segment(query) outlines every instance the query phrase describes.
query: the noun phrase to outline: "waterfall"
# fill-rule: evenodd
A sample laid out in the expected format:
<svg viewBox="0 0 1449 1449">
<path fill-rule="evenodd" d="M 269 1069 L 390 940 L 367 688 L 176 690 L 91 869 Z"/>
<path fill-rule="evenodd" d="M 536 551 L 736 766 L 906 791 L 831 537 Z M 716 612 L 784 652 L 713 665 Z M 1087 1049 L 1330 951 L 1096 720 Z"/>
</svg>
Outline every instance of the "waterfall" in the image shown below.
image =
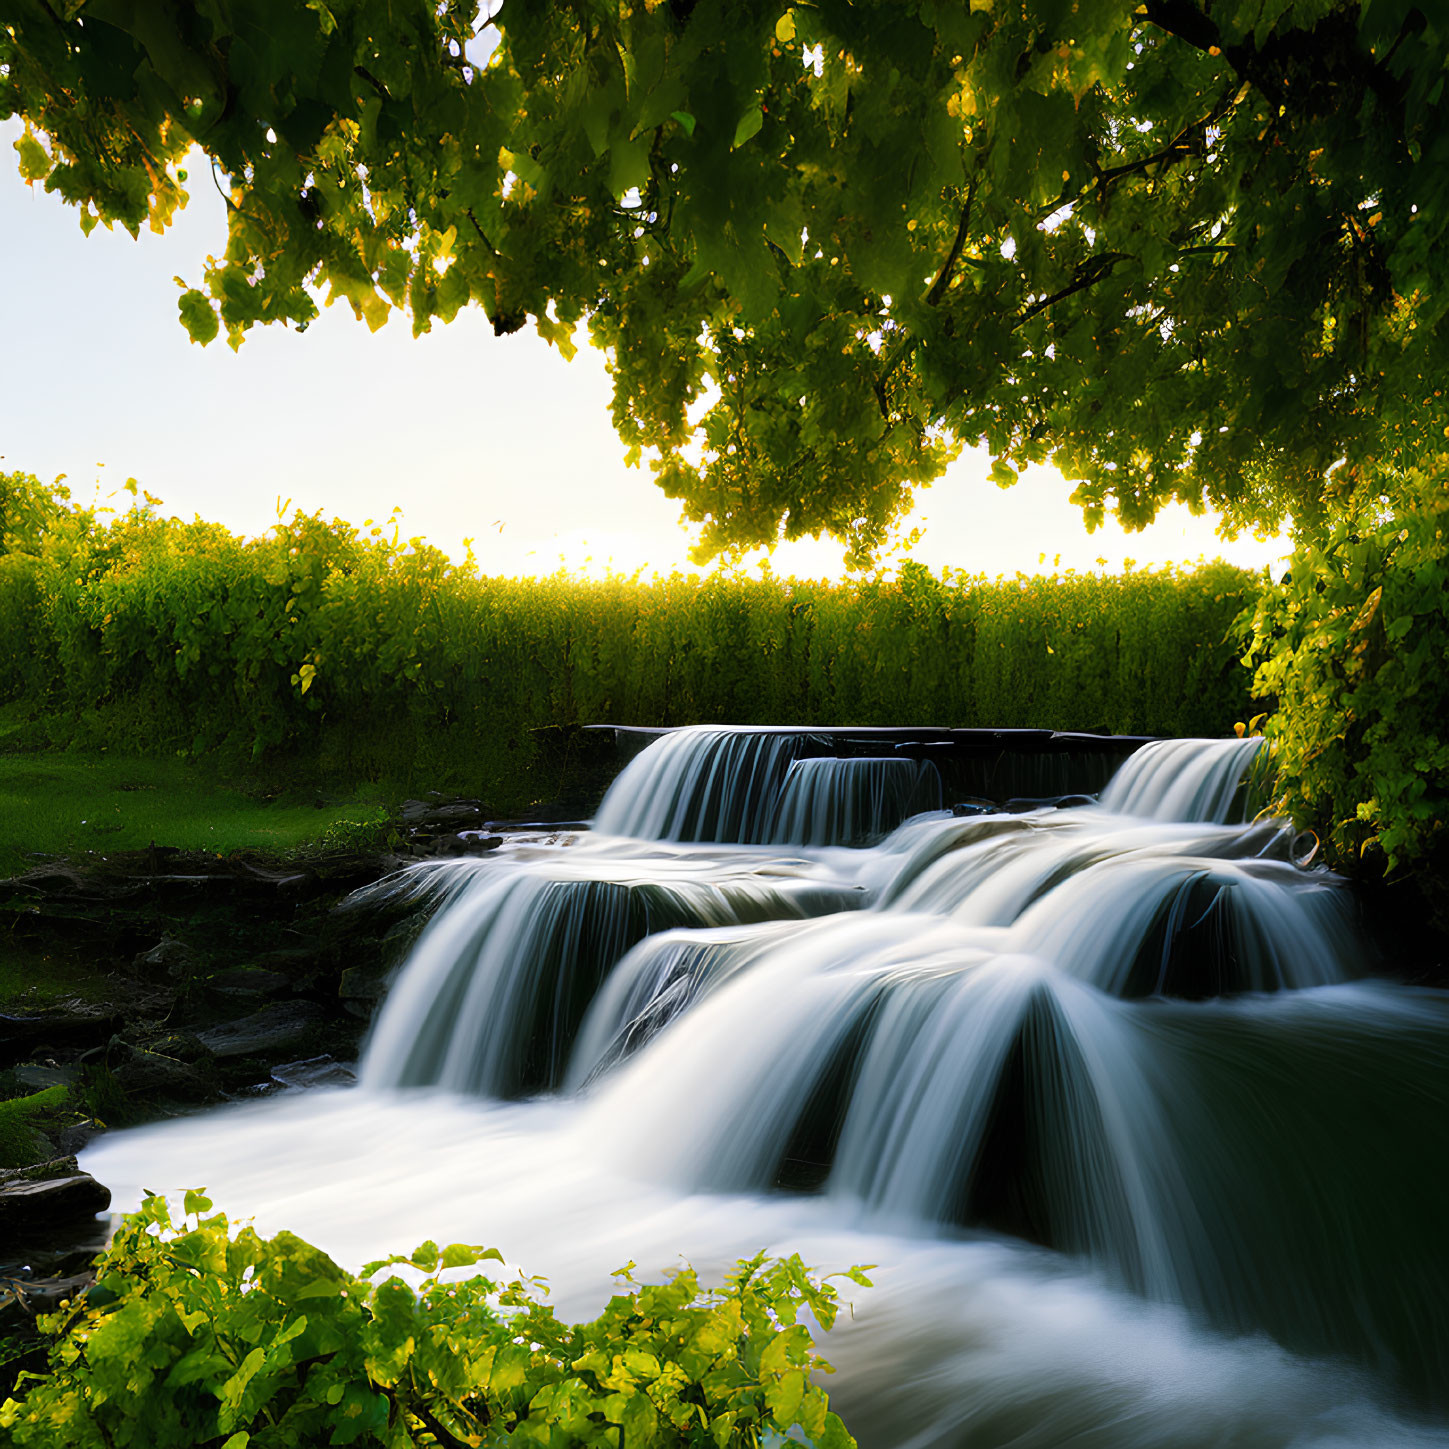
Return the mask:
<svg viewBox="0 0 1449 1449">
<path fill-rule="evenodd" d="M 639 1050 L 705 993 L 753 963 L 771 945 L 798 928 L 791 922 L 776 922 L 711 929 L 662 931 L 639 942 L 620 962 L 590 1006 L 571 1057 L 566 1087 L 576 1092 Z"/>
<path fill-rule="evenodd" d="M 790 765 L 813 741 L 808 734 L 697 727 L 673 731 L 645 749 L 626 766 L 605 796 L 593 824 L 600 833 L 663 841 L 758 842 L 768 837 L 779 793 Z"/>
<path fill-rule="evenodd" d="M 430 1086 L 507 1098 L 558 1086 L 575 1036 L 594 995 L 612 968 L 634 943 L 672 927 L 729 925 L 850 909 L 855 895 L 810 881 L 742 869 L 701 880 L 685 863 L 658 863 L 651 878 L 580 851 L 569 861 L 490 871 L 473 868 L 473 889 L 454 887 L 452 899 L 424 933 L 403 976 L 384 1005 L 364 1057 L 360 1081 L 369 1087 Z"/>
<path fill-rule="evenodd" d="M 1227 822 L 1245 780 L 1265 741 L 1259 737 L 1216 740 L 1163 740 L 1147 744 L 1126 761 L 1101 794 L 1103 808 L 1122 814 L 1166 820 Z"/>
<path fill-rule="evenodd" d="M 1041 896 L 1013 923 L 1012 940 L 1018 950 L 1054 961 L 1062 971 L 1117 996 L 1161 995 L 1199 999 L 1240 993 L 1304 989 L 1348 980 L 1359 974 L 1370 949 L 1361 937 L 1349 893 L 1333 877 L 1308 877 L 1291 865 L 1276 861 L 1128 857 L 1102 863 L 1073 876 L 1048 896 Z"/>
<path fill-rule="evenodd" d="M 814 845 L 861 845 L 878 841 L 910 816 L 940 808 L 942 795 L 940 775 L 933 763 L 899 756 L 838 758 L 820 757 L 793 760 L 782 785 L 770 838 L 779 843 Z"/>
<path fill-rule="evenodd" d="M 845 753 L 817 734 L 709 729 L 664 735 L 621 772 L 590 831 L 563 844 L 508 843 L 485 859 L 419 867 L 379 889 L 433 904 L 434 913 L 377 1019 L 356 1091 L 234 1115 L 212 1141 L 198 1122 L 106 1139 L 87 1156 L 108 1182 L 217 1182 L 360 1258 L 405 1246 L 407 1232 L 491 1242 L 556 1282 L 565 1302 L 596 1306 L 619 1259 L 662 1268 L 683 1251 L 702 1270 L 767 1243 L 828 1267 L 877 1261 L 881 1282 L 825 1347 L 842 1371 L 833 1397 L 867 1449 L 1094 1445 L 1102 1449 L 1316 1449 L 1449 1444 L 1449 1240 L 1442 1227 L 1449 1126 L 1449 994 L 1370 979 L 1378 964 L 1346 883 L 1311 867 L 1281 821 L 1242 822 L 1244 792 L 1261 740 L 1149 743 L 1126 761 L 1095 806 L 953 816 L 939 810 L 941 772 L 909 758 Z"/>
</svg>

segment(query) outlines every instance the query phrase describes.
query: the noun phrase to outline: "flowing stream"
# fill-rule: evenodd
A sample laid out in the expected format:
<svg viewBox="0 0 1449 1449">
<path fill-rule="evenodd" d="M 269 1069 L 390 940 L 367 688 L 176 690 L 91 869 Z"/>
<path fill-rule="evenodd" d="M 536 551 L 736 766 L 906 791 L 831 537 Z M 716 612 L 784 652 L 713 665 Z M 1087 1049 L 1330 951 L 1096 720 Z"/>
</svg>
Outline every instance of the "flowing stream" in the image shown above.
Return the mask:
<svg viewBox="0 0 1449 1449">
<path fill-rule="evenodd" d="M 1449 1234 L 1445 1230 L 1449 1089 L 1449 994 L 1390 982 L 1342 881 L 1304 864 L 1303 843 L 1274 822 L 1242 823 L 1257 741 L 1171 741 L 1145 746 L 1124 763 L 1095 805 L 1012 814 L 946 812 L 935 766 L 897 758 L 813 759 L 808 734 L 694 729 L 662 736 L 619 775 L 590 831 L 553 843 L 517 838 L 487 858 L 422 865 L 372 889 L 433 899 L 437 908 L 374 1023 L 356 1089 L 299 1094 L 101 1139 L 84 1160 L 127 1207 L 141 1190 L 206 1184 L 221 1205 L 269 1230 L 286 1226 L 352 1263 L 431 1238 L 491 1243 L 528 1271 L 548 1274 L 564 1312 L 596 1310 L 625 1258 L 661 1271 L 685 1258 L 707 1274 L 754 1250 L 800 1251 L 821 1269 L 880 1265 L 827 1342 L 832 1401 L 864 1445 L 1020 1449 L 1449 1445 Z"/>
</svg>

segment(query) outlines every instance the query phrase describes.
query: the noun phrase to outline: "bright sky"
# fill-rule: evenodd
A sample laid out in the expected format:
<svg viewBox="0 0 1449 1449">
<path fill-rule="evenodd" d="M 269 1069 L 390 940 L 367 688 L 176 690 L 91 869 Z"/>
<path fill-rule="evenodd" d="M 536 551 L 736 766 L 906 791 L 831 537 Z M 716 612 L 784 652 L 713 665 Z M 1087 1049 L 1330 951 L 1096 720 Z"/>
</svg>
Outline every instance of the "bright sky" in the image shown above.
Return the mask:
<svg viewBox="0 0 1449 1449">
<path fill-rule="evenodd" d="M 456 556 L 471 536 L 482 569 L 495 574 L 547 573 L 562 564 L 583 571 L 686 568 L 691 536 L 646 469 L 627 469 L 607 416 L 608 382 L 601 355 L 586 347 L 571 364 L 528 331 L 498 340 L 476 306 L 418 341 L 401 315 L 373 335 L 342 306 L 325 311 L 304 335 L 278 328 L 255 328 L 237 354 L 220 341 L 204 349 L 190 343 L 177 318 L 178 276 L 198 282 L 204 257 L 224 246 L 224 212 L 203 165 L 191 168 L 191 203 L 164 237 L 97 230 L 86 239 L 71 208 L 19 180 L 11 147 L 20 130 L 14 121 L 0 124 L 0 273 L 4 294 L 0 372 L 0 470 L 29 472 L 48 480 L 63 472 L 78 497 L 113 493 L 132 475 L 172 513 L 216 520 L 241 533 L 257 534 L 275 521 L 278 501 L 360 522 L 402 508 L 404 536 L 421 535 Z M 929 566 L 992 573 L 1039 570 L 1041 558 L 1084 570 L 1105 558 L 1108 568 L 1218 556 L 1255 568 L 1286 553 L 1283 541 L 1219 540 L 1211 521 L 1175 507 L 1143 533 L 1128 535 L 1112 524 L 1089 536 L 1059 474 L 1037 468 L 1006 492 L 989 483 L 985 456 L 963 456 L 921 500 L 911 524 L 926 528 L 913 556 Z M 776 549 L 775 571 L 813 577 L 841 574 L 840 546 L 807 540 Z"/>
</svg>

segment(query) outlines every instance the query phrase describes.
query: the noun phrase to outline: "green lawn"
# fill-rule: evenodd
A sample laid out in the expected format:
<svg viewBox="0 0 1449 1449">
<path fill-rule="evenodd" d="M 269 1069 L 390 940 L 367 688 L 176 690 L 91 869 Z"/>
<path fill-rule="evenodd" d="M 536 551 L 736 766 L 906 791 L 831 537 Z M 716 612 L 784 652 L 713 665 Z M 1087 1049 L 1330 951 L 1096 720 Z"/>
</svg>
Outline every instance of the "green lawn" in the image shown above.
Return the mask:
<svg viewBox="0 0 1449 1449">
<path fill-rule="evenodd" d="M 324 795 L 313 790 L 224 781 L 204 765 L 181 759 L 140 758 L 74 751 L 6 752 L 0 739 L 0 876 L 17 873 L 36 863 L 36 855 L 71 855 L 143 849 L 151 844 L 224 853 L 244 848 L 278 852 L 318 841 L 330 831 L 380 819 L 383 794 L 375 786 Z"/>
</svg>

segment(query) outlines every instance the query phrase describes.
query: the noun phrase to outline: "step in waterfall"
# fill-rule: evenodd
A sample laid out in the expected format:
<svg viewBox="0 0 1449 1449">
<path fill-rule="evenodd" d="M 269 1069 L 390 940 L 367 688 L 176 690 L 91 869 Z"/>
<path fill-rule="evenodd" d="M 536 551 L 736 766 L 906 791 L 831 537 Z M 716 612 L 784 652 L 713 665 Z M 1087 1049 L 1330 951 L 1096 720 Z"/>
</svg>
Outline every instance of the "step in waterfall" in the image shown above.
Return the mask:
<svg viewBox="0 0 1449 1449">
<path fill-rule="evenodd" d="M 1091 804 L 954 814 L 947 775 L 930 760 L 880 750 L 844 754 L 811 732 L 709 729 L 666 733 L 622 770 L 589 831 L 550 841 L 519 838 L 485 858 L 425 864 L 372 888 L 432 911 L 372 1028 L 357 1087 L 106 1137 L 85 1158 L 110 1184 L 205 1182 L 228 1203 L 360 1260 L 424 1236 L 494 1243 L 525 1269 L 549 1274 L 564 1306 L 601 1304 L 616 1258 L 663 1270 L 683 1255 L 704 1272 L 761 1247 L 801 1252 L 824 1268 L 881 1265 L 824 1351 L 840 1370 L 831 1398 L 863 1445 L 1137 1449 L 1449 1444 L 1449 994 L 1394 983 L 1389 949 L 1368 939 L 1353 895 L 1282 822 L 1251 819 L 1261 740 L 1160 741 L 1137 748 Z"/>
</svg>

